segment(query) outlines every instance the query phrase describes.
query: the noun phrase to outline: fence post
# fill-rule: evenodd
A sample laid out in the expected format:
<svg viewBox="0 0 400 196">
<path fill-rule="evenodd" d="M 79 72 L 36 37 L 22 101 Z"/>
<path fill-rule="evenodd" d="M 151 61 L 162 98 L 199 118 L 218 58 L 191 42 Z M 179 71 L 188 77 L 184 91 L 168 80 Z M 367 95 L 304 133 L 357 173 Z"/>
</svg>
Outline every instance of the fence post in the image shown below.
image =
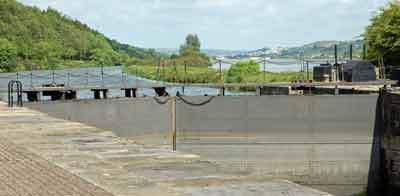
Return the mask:
<svg viewBox="0 0 400 196">
<path fill-rule="evenodd" d="M 19 80 L 19 72 L 17 72 L 16 75 L 16 80 Z"/>
</svg>

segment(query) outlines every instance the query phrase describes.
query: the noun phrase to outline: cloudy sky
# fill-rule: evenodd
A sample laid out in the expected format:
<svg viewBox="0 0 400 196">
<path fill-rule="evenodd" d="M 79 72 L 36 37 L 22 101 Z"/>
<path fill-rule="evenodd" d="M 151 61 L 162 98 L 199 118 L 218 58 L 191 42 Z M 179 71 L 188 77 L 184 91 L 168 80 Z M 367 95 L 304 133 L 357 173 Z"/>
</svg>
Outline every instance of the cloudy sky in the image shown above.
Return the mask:
<svg viewBox="0 0 400 196">
<path fill-rule="evenodd" d="M 293 46 L 320 40 L 346 40 L 353 39 L 362 34 L 364 27 L 369 24 L 369 19 L 373 16 L 377 9 L 385 5 L 389 0 L 111 0 L 19 0 L 20 2 L 45 9 L 50 6 L 73 18 L 78 19 L 108 36 L 122 42 L 150 48 L 176 48 L 181 45 L 187 33 L 198 33 L 204 48 L 233 49 L 253 49 L 267 46 L 271 47 L 282 46 Z"/>
</svg>

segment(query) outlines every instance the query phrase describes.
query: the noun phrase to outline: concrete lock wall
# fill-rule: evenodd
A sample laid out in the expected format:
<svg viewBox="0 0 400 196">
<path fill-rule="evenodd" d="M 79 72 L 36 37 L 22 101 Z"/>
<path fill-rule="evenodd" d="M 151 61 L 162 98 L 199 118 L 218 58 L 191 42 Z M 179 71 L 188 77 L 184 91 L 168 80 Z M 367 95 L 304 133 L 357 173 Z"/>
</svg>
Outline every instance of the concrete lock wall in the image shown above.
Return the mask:
<svg viewBox="0 0 400 196">
<path fill-rule="evenodd" d="M 229 164 L 245 171 L 251 170 L 260 175 L 283 178 L 310 185 L 343 185 L 358 185 L 353 192 L 360 191 L 367 184 L 370 154 L 373 134 L 375 111 L 377 96 L 351 96 L 283 96 L 243 97 L 217 97 L 208 104 L 200 107 L 190 106 L 179 101 L 177 105 L 178 149 L 199 154 L 207 157 L 214 161 Z M 208 98 L 188 98 L 188 102 L 199 103 Z"/>
<path fill-rule="evenodd" d="M 62 102 L 54 102 L 32 103 L 26 105 L 28 107 L 47 113 L 55 117 L 59 118 L 83 123 L 107 130 L 113 131 L 117 135 L 121 137 L 130 137 L 135 138 L 139 141 L 150 143 L 155 143 L 170 144 L 171 142 L 170 135 L 171 131 L 171 105 L 169 104 L 160 105 L 150 98 L 136 98 L 135 100 L 129 99 L 86 100 Z"/>
<path fill-rule="evenodd" d="M 177 98 L 176 110 L 177 136 L 178 140 L 177 145 L 178 150 L 199 154 L 213 161 L 231 165 L 245 172 L 253 172 L 261 177 L 269 177 L 282 178 L 314 186 L 324 185 L 346 187 L 353 185 L 357 186 L 356 192 L 361 190 L 367 183 L 371 147 L 377 96 L 371 95 L 345 95 L 343 96 L 277 96 L 245 97 L 216 97 L 209 103 L 202 106 L 196 106 L 190 105 Z M 172 109 L 170 104 L 161 105 L 149 97 L 147 98 L 61 102 L 37 104 L 30 104 L 29 107 L 45 112 L 57 117 L 85 123 L 113 131 L 119 136 L 140 139 L 156 138 L 166 144 L 171 144 Z M 187 102 L 200 103 L 211 97 L 183 97 Z"/>
</svg>

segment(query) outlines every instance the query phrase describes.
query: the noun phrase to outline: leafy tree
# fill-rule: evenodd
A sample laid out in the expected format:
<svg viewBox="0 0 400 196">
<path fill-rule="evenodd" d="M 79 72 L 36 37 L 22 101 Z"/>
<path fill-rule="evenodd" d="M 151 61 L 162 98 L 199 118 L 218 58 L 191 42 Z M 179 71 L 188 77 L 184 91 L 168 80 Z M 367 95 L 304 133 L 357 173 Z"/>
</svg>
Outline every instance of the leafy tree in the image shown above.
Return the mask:
<svg viewBox="0 0 400 196">
<path fill-rule="evenodd" d="M 183 56 L 189 52 L 195 52 L 200 53 L 201 44 L 200 40 L 196 34 L 188 34 L 186 38 L 185 44 L 180 47 L 180 54 Z"/>
<path fill-rule="evenodd" d="M 112 57 L 108 54 L 112 53 L 109 51 L 105 51 L 98 49 L 94 49 L 91 53 L 93 54 L 90 56 L 90 60 L 97 62 L 100 65 L 112 65 L 113 61 Z"/>
<path fill-rule="evenodd" d="M 248 82 L 244 80 L 246 79 L 244 78 L 248 78 L 248 76 L 254 75 L 259 73 L 260 71 L 260 65 L 254 61 L 250 60 L 252 61 L 244 61 L 236 62 L 238 63 L 232 65 L 228 71 L 228 82 L 237 82 L 235 83 Z"/>
<path fill-rule="evenodd" d="M 386 64 L 396 66 L 400 66 L 400 3 L 392 3 L 385 8 L 384 8 L 371 20 L 372 24 L 366 28 L 365 36 L 365 40 L 368 50 L 368 57 L 372 59 L 376 59 L 380 57 L 384 59 Z"/>
<path fill-rule="evenodd" d="M 61 52 L 60 48 L 57 47 L 56 44 L 50 42 L 42 41 L 34 45 L 32 55 L 33 58 L 41 64 L 41 68 L 48 69 L 52 69 L 57 68 L 57 64 L 60 62 Z"/>
<path fill-rule="evenodd" d="M 0 71 L 9 71 L 13 70 L 16 66 L 17 56 L 17 51 L 16 46 L 12 44 L 12 43 L 5 39 L 1 39 L 0 37 Z"/>
<path fill-rule="evenodd" d="M 210 60 L 208 56 L 202 53 L 200 49 L 201 45 L 200 40 L 197 35 L 193 34 L 189 34 L 186 38 L 184 43 L 180 48 L 180 52 L 179 56 L 173 56 L 170 58 L 177 59 L 178 64 L 185 64 L 189 66 L 202 66 L 207 65 L 207 67 L 210 63 Z"/>
</svg>

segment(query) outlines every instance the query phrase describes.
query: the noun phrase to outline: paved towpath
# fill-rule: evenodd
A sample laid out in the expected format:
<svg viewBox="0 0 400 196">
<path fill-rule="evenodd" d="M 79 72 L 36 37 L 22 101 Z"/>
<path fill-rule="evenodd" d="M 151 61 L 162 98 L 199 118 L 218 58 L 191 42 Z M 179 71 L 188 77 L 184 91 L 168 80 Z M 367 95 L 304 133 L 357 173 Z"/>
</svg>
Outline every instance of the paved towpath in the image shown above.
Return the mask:
<svg viewBox="0 0 400 196">
<path fill-rule="evenodd" d="M 98 187 L 67 171 L 47 161 L 41 157 L 28 151 L 29 150 L 11 143 L 7 138 L 0 137 L 0 196 L 11 195 L 35 195 L 50 196 L 54 195 L 71 196 L 79 195 L 96 196 L 111 196 L 111 194 Z"/>
<path fill-rule="evenodd" d="M 111 132 L 82 124 L 54 118 L 42 113 L 25 108 L 18 108 L 8 109 L 4 103 L 0 102 L 0 196 L 68 196 L 112 196 L 144 195 L 161 196 L 193 196 L 208 195 L 215 196 L 226 195 L 233 196 L 237 195 L 302 196 L 330 196 L 325 193 L 282 180 L 274 180 L 264 176 L 255 175 L 250 171 L 217 164 L 206 160 L 196 155 L 179 152 L 172 152 L 168 146 L 152 146 L 140 144 L 131 139 L 118 138 Z"/>
</svg>

